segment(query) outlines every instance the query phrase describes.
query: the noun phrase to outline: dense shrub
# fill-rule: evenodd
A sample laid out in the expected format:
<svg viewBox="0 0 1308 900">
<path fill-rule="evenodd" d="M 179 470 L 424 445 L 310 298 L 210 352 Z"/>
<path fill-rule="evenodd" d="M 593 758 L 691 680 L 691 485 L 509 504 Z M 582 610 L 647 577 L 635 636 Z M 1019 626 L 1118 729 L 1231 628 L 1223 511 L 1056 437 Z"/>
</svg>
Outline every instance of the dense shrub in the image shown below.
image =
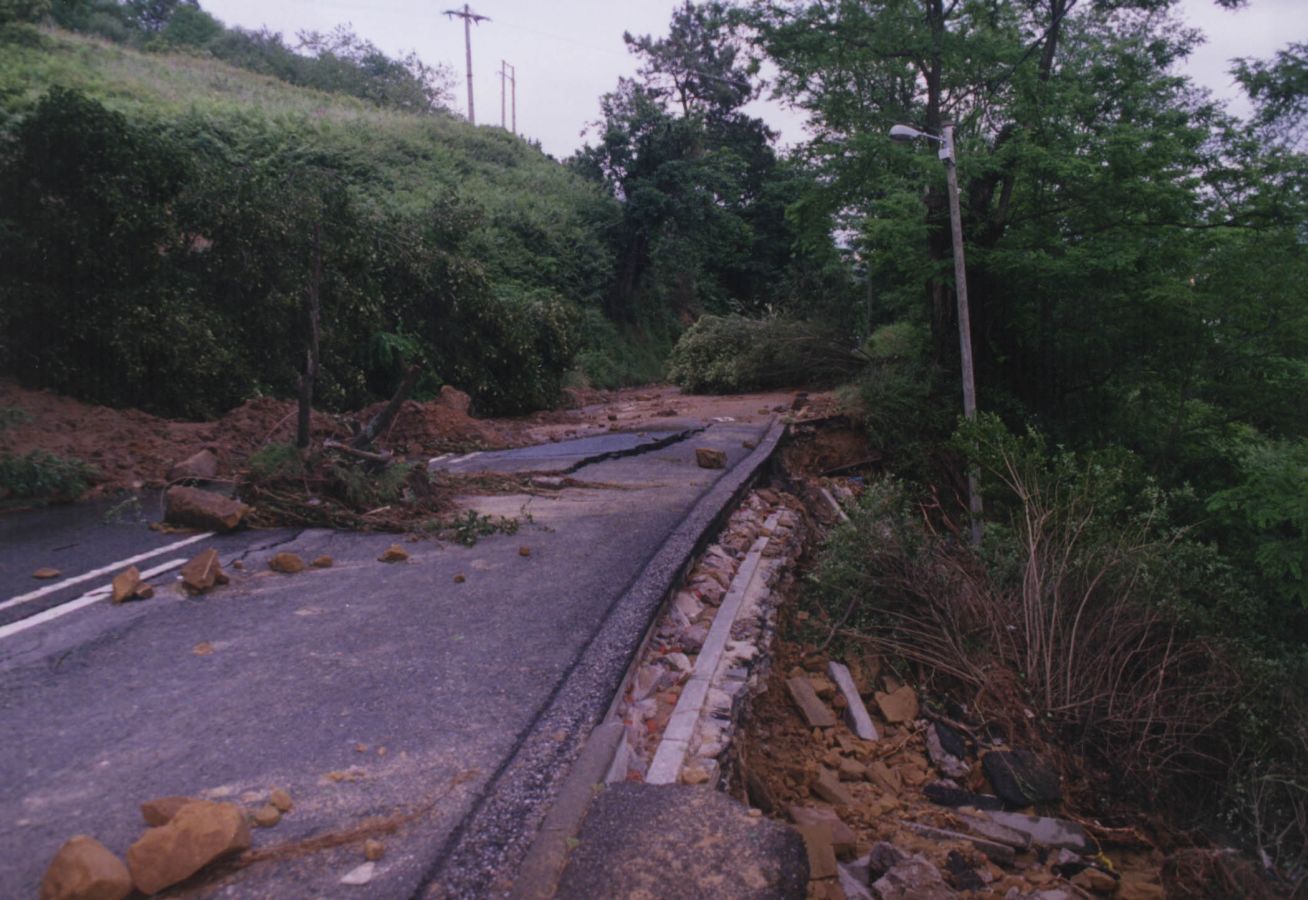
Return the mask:
<svg viewBox="0 0 1308 900">
<path fill-rule="evenodd" d="M 0 456 L 0 507 L 7 502 L 22 501 L 67 502 L 77 499 L 97 477 L 97 470 L 83 461 L 41 451 L 33 451 L 21 456 Z"/>
<path fill-rule="evenodd" d="M 792 386 L 829 386 L 857 371 L 862 363 L 840 336 L 816 324 L 785 319 L 752 319 L 734 316 L 703 316 L 681 336 L 669 360 L 669 378 L 689 392 L 740 392 Z"/>
</svg>

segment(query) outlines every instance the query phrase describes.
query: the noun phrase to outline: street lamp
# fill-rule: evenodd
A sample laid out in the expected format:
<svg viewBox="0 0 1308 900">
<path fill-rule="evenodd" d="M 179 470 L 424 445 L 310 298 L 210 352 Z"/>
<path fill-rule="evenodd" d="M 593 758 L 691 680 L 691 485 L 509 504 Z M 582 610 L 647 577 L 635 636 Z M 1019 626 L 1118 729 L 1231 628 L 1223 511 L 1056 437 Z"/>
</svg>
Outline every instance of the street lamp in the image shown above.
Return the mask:
<svg viewBox="0 0 1308 900">
<path fill-rule="evenodd" d="M 956 289 L 965 418 L 973 421 L 976 416 L 976 402 L 970 321 L 957 175 L 953 125 L 945 125 L 942 136 L 933 135 L 898 123 L 889 130 L 889 137 L 896 142 L 911 142 L 920 138 L 940 143 L 938 156 L 946 165 Z M 978 489 L 975 468 L 968 468 L 969 507 L 971 515 L 971 538 L 974 546 L 980 546 L 982 534 L 982 503 Z"/>
</svg>

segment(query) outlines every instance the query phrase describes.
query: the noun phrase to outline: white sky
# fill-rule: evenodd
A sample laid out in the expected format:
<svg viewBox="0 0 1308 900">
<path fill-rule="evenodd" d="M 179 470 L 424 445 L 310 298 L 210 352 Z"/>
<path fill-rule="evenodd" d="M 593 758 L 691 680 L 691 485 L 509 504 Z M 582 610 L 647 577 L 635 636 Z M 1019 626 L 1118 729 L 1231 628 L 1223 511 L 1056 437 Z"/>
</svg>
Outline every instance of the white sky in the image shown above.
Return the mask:
<svg viewBox="0 0 1308 900">
<path fill-rule="evenodd" d="M 492 19 L 473 27 L 474 99 L 479 124 L 500 124 L 500 60 L 506 60 L 517 69 L 517 120 L 519 133 L 540 141 L 545 151 L 563 159 L 583 143 L 581 132 L 599 116 L 598 97 L 614 87 L 619 76 L 633 74 L 636 67 L 622 40 L 622 32 L 664 34 L 677 0 L 475 0 L 471 9 Z M 202 0 L 200 4 L 226 24 L 252 28 L 266 26 L 292 40 L 297 30 L 329 30 L 338 24 L 350 22 L 356 33 L 393 55 L 415 49 L 427 63 L 444 62 L 456 73 L 455 107 L 466 111 L 463 22 L 441 14 L 456 5 L 452 0 L 420 3 L 410 0 Z M 1178 9 L 1185 22 L 1205 32 L 1209 40 L 1188 62 L 1185 71 L 1219 96 L 1232 98 L 1235 112 L 1245 111 L 1227 71 L 1229 59 L 1242 56 L 1267 57 L 1289 42 L 1308 40 L 1308 0 L 1251 0 L 1245 10 L 1226 12 L 1209 0 L 1180 0 Z M 765 119 L 789 144 L 803 139 L 802 118 L 772 103 L 760 102 L 751 111 Z"/>
</svg>

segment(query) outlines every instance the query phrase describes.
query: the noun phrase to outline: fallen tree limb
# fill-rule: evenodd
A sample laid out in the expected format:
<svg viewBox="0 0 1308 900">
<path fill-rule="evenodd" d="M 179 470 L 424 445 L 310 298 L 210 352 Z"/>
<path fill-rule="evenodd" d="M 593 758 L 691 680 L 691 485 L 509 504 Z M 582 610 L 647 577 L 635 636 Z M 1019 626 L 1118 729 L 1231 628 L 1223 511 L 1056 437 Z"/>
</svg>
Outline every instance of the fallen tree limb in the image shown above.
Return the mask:
<svg viewBox="0 0 1308 900">
<path fill-rule="evenodd" d="M 416 384 L 422 372 L 422 367 L 415 365 L 408 369 L 395 394 L 383 409 L 365 426 L 363 430 L 350 441 L 350 446 L 358 451 L 370 446 L 374 439 L 385 430 L 398 411 L 401 405 Z"/>
<path fill-rule="evenodd" d="M 358 458 L 377 463 L 389 464 L 393 458 L 391 451 L 373 452 L 362 450 L 345 443 L 331 439 L 326 439 L 323 444 L 325 450 L 335 450 Z"/>
</svg>

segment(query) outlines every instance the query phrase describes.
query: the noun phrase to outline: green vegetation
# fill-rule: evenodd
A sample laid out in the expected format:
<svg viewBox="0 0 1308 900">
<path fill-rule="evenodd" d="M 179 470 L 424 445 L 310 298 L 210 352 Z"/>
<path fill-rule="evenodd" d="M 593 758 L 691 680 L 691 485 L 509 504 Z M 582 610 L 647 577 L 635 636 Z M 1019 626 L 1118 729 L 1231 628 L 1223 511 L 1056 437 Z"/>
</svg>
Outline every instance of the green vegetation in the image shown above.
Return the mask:
<svg viewBox="0 0 1308 900">
<path fill-rule="evenodd" d="M 97 477 L 97 469 L 83 461 L 37 450 L 23 455 L 0 455 L 0 506 L 20 502 L 67 502 L 76 499 L 87 490 Z"/>
<path fill-rule="evenodd" d="M 851 376 L 860 368 L 861 362 L 844 344 L 839 334 L 830 329 L 799 321 L 776 319 L 749 319 L 739 316 L 724 317 L 704 315 L 684 333 L 674 349 L 669 361 L 669 378 L 688 391 L 698 393 L 732 393 L 808 384 L 816 386 L 831 386 Z"/>
</svg>

